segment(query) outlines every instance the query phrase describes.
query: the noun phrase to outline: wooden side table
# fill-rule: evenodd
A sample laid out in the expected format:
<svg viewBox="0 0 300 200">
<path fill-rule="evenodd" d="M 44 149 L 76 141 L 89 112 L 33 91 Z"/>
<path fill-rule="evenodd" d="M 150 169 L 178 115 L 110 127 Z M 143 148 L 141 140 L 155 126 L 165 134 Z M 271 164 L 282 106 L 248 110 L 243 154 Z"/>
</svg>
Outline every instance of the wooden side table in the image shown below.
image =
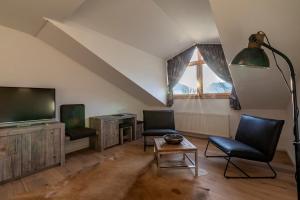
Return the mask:
<svg viewBox="0 0 300 200">
<path fill-rule="evenodd" d="M 97 151 L 102 151 L 107 148 L 111 147 L 120 143 L 120 141 L 119 124 L 126 123 L 130 123 L 132 126 L 132 140 L 136 140 L 136 116 L 135 114 L 125 113 L 119 113 L 121 114 L 109 115 L 98 116 L 90 117 L 89 120 L 89 127 L 95 129 L 96 129 L 96 137 L 91 142 L 92 146 L 94 146 Z"/>
<path fill-rule="evenodd" d="M 180 144 L 176 145 L 171 145 L 166 143 L 164 139 L 165 138 L 159 137 L 158 138 L 154 138 L 154 152 L 157 163 L 158 170 L 161 168 L 194 168 L 195 170 L 195 176 L 198 176 L 198 148 L 185 138 L 183 140 Z M 182 154 L 184 159 L 180 160 L 170 160 L 163 162 L 163 161 L 160 156 L 164 154 Z M 190 153 L 194 154 L 194 160 L 191 159 L 186 153 Z"/>
</svg>

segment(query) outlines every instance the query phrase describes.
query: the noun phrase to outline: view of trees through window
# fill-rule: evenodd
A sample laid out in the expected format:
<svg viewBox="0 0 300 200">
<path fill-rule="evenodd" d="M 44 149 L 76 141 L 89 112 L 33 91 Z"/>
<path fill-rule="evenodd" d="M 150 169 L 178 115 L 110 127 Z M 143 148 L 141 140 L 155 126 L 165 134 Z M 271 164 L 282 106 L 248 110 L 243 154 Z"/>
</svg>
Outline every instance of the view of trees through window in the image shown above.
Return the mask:
<svg viewBox="0 0 300 200">
<path fill-rule="evenodd" d="M 191 95 L 212 94 L 219 94 L 230 93 L 232 89 L 232 85 L 229 83 L 223 80 L 214 73 L 207 64 L 205 64 L 202 57 L 199 52 L 196 47 L 194 52 L 189 65 L 186 69 L 183 75 L 179 81 L 172 90 L 175 95 Z"/>
<path fill-rule="evenodd" d="M 197 94 L 197 87 L 198 83 L 197 76 L 197 66 L 195 65 L 193 66 L 189 66 L 185 71 L 179 82 L 177 83 L 173 89 L 173 93 L 176 94 Z"/>
</svg>

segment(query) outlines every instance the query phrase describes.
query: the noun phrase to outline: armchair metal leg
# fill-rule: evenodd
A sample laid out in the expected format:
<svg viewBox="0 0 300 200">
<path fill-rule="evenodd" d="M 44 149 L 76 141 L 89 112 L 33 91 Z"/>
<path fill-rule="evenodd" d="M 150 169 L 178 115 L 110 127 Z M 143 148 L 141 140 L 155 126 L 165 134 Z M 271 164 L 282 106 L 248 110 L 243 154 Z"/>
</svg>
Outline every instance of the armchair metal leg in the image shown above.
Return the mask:
<svg viewBox="0 0 300 200">
<path fill-rule="evenodd" d="M 220 155 L 207 155 L 207 151 L 210 143 L 210 141 L 208 141 L 204 154 L 205 157 L 208 158 L 213 157 L 220 158 L 224 158 L 229 156 L 223 155 L 224 156 Z"/>
<path fill-rule="evenodd" d="M 233 163 L 231 159 L 232 157 L 225 155 L 224 156 L 218 155 L 207 155 L 207 151 L 210 143 L 210 141 L 208 141 L 204 154 L 204 156 L 208 158 L 212 157 L 219 158 L 223 158 L 226 160 L 227 160 L 226 166 L 224 172 L 224 177 L 230 179 L 272 179 L 276 178 L 277 174 L 275 170 L 272 168 L 271 164 L 267 162 L 268 167 L 269 167 L 273 174 L 272 176 L 251 176 L 249 175 L 243 170 L 234 163 Z M 230 164 L 231 164 L 242 173 L 246 176 L 229 176 L 228 177 L 227 172 L 229 165 Z"/>
<path fill-rule="evenodd" d="M 207 155 L 207 150 L 210 142 L 208 141 L 204 154 L 205 157 L 209 157 Z"/>
<path fill-rule="evenodd" d="M 267 163 L 268 167 L 269 167 L 273 174 L 272 176 L 251 176 L 249 175 L 243 170 L 234 163 L 231 161 L 231 157 L 224 157 L 225 160 L 227 160 L 227 162 L 224 172 L 224 177 L 230 179 L 272 179 L 276 178 L 277 174 L 275 170 L 274 170 L 270 164 L 271 163 Z M 231 164 L 237 169 L 245 175 L 246 176 L 228 176 L 227 173 L 228 168 L 229 164 Z"/>
</svg>

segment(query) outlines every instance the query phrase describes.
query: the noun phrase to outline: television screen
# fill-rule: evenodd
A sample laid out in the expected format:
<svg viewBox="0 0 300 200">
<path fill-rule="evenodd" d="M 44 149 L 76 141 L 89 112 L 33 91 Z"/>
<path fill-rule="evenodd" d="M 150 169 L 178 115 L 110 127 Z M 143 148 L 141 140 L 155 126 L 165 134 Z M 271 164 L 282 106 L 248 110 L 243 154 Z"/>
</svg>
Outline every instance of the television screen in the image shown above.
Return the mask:
<svg viewBox="0 0 300 200">
<path fill-rule="evenodd" d="M 0 123 L 15 122 L 29 121 L 36 120 L 44 120 L 51 119 L 55 118 L 55 89 L 45 88 L 35 88 L 13 87 L 0 87 Z"/>
</svg>

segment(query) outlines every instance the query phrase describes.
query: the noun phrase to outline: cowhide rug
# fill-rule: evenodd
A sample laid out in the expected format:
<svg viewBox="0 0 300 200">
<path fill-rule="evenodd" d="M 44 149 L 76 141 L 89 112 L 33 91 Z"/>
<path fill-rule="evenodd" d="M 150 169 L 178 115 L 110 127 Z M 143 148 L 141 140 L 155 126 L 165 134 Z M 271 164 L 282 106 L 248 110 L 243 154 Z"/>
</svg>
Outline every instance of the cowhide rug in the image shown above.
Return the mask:
<svg viewBox="0 0 300 200">
<path fill-rule="evenodd" d="M 189 199 L 206 200 L 208 195 L 209 190 L 201 187 L 200 181 L 200 177 L 194 178 L 193 173 L 189 170 L 167 170 L 161 171 L 160 175 L 156 175 L 156 167 L 153 161 L 153 154 L 150 150 L 147 153 L 143 152 L 141 143 L 135 141 L 122 146 L 116 147 L 99 154 L 99 162 L 67 176 L 67 177 L 55 184 L 46 186 L 33 191 L 29 191 L 17 195 L 11 199 L 18 200 L 119 200 L 123 199 L 128 200 L 154 200 L 167 199 L 177 200 Z"/>
<path fill-rule="evenodd" d="M 193 172 L 189 170 L 177 169 L 161 169 L 159 175 L 157 173 L 156 166 L 153 162 L 149 167 L 144 170 L 144 172 L 140 175 L 132 186 L 124 199 L 125 200 L 170 200 L 168 199 L 177 200 L 208 200 L 209 189 L 202 187 L 201 184 L 200 177 L 194 178 L 193 176 Z"/>
</svg>

